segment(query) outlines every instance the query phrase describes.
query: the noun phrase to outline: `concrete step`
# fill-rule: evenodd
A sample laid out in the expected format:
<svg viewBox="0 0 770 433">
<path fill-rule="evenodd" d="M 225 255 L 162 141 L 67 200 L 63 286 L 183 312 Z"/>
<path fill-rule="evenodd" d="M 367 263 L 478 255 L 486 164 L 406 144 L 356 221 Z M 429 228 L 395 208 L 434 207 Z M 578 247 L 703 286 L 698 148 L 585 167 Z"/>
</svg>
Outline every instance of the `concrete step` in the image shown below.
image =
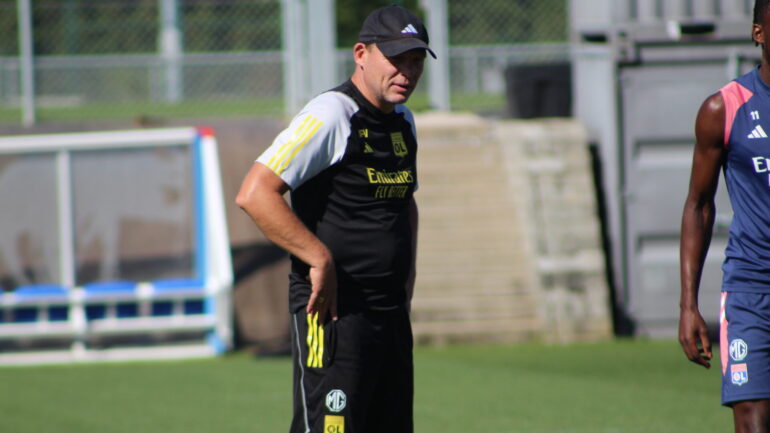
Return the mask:
<svg viewBox="0 0 770 433">
<path fill-rule="evenodd" d="M 517 267 L 524 263 L 522 260 L 517 260 L 517 257 L 522 257 L 512 254 L 508 257 L 502 256 L 494 252 L 482 252 L 472 255 L 467 255 L 462 252 L 444 253 L 439 256 L 435 254 L 429 256 L 427 252 L 421 252 L 418 258 L 418 268 L 434 267 L 439 271 L 448 271 L 456 268 L 463 269 L 467 272 L 484 272 L 492 267 L 491 262 L 501 261 L 512 269 Z"/>
<path fill-rule="evenodd" d="M 419 196 L 427 194 L 433 194 L 443 196 L 453 197 L 461 199 L 474 197 L 495 196 L 499 199 L 510 196 L 515 191 L 504 174 L 500 173 L 488 172 L 470 177 L 460 176 L 463 179 L 452 180 L 448 179 L 447 175 L 443 173 L 438 173 L 434 176 L 430 173 L 419 172 L 418 177 L 419 187 L 416 193 Z"/>
<path fill-rule="evenodd" d="M 533 320 L 537 317 L 538 312 L 528 305 L 523 305 L 518 308 L 507 307 L 507 308 L 497 305 L 492 308 L 479 309 L 469 306 L 462 308 L 458 307 L 453 309 L 448 308 L 431 310 L 415 309 L 412 310 L 412 316 L 414 321 L 420 323 L 429 323 L 443 321 L 453 321 L 456 323 L 464 323 L 482 320 L 486 321 L 491 320 L 503 320 L 507 319 L 514 320 L 528 319 Z"/>
<path fill-rule="evenodd" d="M 527 318 L 508 318 L 457 322 L 457 321 L 445 321 L 417 322 L 412 325 L 415 341 L 419 344 L 438 344 L 459 343 L 516 342 L 537 339 L 541 333 L 538 319 Z"/>
<path fill-rule="evenodd" d="M 472 317 L 496 314 L 509 315 L 534 315 L 534 303 L 528 293 L 504 292 L 482 294 L 474 291 L 466 291 L 462 293 L 450 293 L 416 296 L 412 303 L 412 309 L 420 318 L 433 317 L 440 317 L 445 314 L 455 316 L 459 314 L 467 314 Z"/>
<path fill-rule="evenodd" d="M 436 273 L 432 275 L 418 274 L 416 285 L 416 296 L 420 297 L 424 296 L 428 296 L 434 293 L 440 295 L 446 293 L 461 293 L 471 292 L 475 293 L 486 292 L 508 292 L 526 294 L 532 292 L 527 286 L 532 283 L 526 280 L 527 275 L 517 275 L 511 272 L 506 275 L 499 276 L 495 275 L 485 276 L 486 272 L 475 272 L 474 275 L 467 275 L 459 277 L 446 276 Z"/>
<path fill-rule="evenodd" d="M 489 225 L 496 222 L 503 226 L 510 225 L 516 221 L 519 217 L 518 213 L 510 206 L 503 204 L 494 208 L 489 208 L 493 206 L 463 206 L 461 202 L 452 204 L 446 203 L 440 206 L 432 205 L 430 211 L 424 212 L 418 200 L 418 207 L 420 210 L 420 220 L 431 223 L 424 225 L 426 230 L 433 229 L 455 223 L 461 223 L 465 226 L 470 222 L 470 226 L 477 224 Z M 424 207 L 430 206 L 426 202 Z"/>
</svg>

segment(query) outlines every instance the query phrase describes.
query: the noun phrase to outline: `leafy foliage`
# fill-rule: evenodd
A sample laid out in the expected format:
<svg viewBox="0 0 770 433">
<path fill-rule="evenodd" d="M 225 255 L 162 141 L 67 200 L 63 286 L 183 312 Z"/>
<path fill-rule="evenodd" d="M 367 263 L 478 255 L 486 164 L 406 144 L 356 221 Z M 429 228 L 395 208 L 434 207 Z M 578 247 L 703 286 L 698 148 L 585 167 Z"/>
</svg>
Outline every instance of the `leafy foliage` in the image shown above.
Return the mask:
<svg viewBox="0 0 770 433">
<path fill-rule="evenodd" d="M 356 43 L 359 30 L 366 17 L 374 10 L 392 4 L 397 4 L 408 9 L 422 18 L 425 18 L 418 6 L 418 0 L 402 0 L 398 1 L 388 0 L 336 0 L 337 35 L 338 47 L 350 47 Z"/>
<path fill-rule="evenodd" d="M 34 50 L 37 55 L 147 54 L 158 52 L 160 24 L 158 0 L 37 0 L 33 2 Z M 184 48 L 188 52 L 206 52 L 280 50 L 281 46 L 281 4 L 279 0 L 177 0 Z M 567 33 L 566 4 L 565 0 L 448 0 L 450 45 L 500 44 L 565 41 Z M 362 22 L 372 10 L 394 3 L 403 6 L 424 18 L 418 0 L 336 0 L 337 46 L 345 48 L 354 45 Z M 0 28 L 4 29 L 4 37 L 0 39 L 0 56 L 14 56 L 18 54 L 17 4 L 15 0 L 0 0 Z"/>
<path fill-rule="evenodd" d="M 539 42 L 564 42 L 567 38 L 566 2 L 562 0 L 519 0 L 511 1 L 489 0 L 476 0 L 472 2 L 460 0 L 449 0 L 449 13 L 450 45 L 485 44 L 501 44 Z"/>
<path fill-rule="evenodd" d="M 243 1 L 239 0 L 217 1 L 194 1 L 186 0 L 182 9 L 184 35 L 186 50 L 195 52 L 279 50 L 281 46 L 281 7 L 279 1 Z"/>
</svg>

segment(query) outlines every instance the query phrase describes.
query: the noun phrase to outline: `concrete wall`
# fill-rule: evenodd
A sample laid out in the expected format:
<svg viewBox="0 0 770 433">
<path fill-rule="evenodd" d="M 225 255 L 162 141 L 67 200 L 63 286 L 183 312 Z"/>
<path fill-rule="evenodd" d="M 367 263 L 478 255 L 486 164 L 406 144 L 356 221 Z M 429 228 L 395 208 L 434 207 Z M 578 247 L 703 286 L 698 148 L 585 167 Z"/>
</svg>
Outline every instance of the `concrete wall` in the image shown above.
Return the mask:
<svg viewBox="0 0 770 433">
<path fill-rule="evenodd" d="M 485 120 L 470 114 L 433 114 L 417 116 L 420 147 L 418 164 L 420 188 L 416 195 L 421 219 L 418 253 L 418 276 L 413 308 L 414 331 L 418 342 L 433 343 L 460 341 L 514 341 L 537 340 L 556 342 L 605 339 L 611 336 L 610 304 L 590 158 L 584 129 L 574 121 L 560 119 L 532 121 Z"/>
</svg>

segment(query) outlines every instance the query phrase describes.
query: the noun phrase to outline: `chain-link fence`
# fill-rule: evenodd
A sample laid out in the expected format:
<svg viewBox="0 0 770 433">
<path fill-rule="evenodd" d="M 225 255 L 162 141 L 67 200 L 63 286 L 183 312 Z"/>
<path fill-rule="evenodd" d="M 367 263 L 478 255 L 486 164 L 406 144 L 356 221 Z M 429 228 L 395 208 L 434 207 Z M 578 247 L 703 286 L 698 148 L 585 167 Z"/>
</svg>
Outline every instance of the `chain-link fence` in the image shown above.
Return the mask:
<svg viewBox="0 0 770 433">
<path fill-rule="evenodd" d="M 568 34 L 566 0 L 479 0 L 473 1 L 449 0 L 450 72 L 451 103 L 453 108 L 460 109 L 468 108 L 478 112 L 493 114 L 525 115 L 529 117 L 540 114 L 562 114 L 569 110 L 558 113 L 526 113 L 516 106 L 533 104 L 532 99 L 542 97 L 533 91 L 535 87 L 550 88 L 561 94 L 569 94 L 569 73 L 566 69 L 561 77 L 538 76 L 536 81 L 528 71 L 540 71 L 544 66 L 566 65 L 568 60 Z"/>
<path fill-rule="evenodd" d="M 282 115 L 284 111 L 285 56 L 282 50 L 282 0 L 30 0 L 34 59 L 34 100 L 38 121 L 122 119 L 144 116 L 179 117 Z M 447 0 L 451 102 L 453 108 L 496 113 L 506 113 L 506 75 L 515 65 L 567 62 L 566 0 Z M 0 44 L 0 123 L 18 123 L 21 119 L 23 86 L 19 37 L 19 3 L 26 0 L 0 0 L 0 28 L 4 29 Z M 337 56 L 339 80 L 344 79 L 352 69 L 350 46 L 340 46 Z M 350 41 L 360 23 L 341 22 L 350 13 L 338 14 L 337 41 Z M 417 110 L 428 108 L 425 79 L 410 105 Z M 391 2 L 372 0 L 353 3 L 366 11 Z M 415 1 L 396 2 L 414 8 Z"/>
</svg>

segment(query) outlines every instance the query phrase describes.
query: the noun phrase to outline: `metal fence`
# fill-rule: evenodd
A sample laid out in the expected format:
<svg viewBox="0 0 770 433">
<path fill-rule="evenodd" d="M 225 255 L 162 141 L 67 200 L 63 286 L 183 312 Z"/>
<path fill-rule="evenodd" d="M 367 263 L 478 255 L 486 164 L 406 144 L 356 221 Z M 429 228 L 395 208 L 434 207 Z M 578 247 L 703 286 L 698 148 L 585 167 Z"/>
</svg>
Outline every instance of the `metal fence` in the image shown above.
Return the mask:
<svg viewBox="0 0 770 433">
<path fill-rule="evenodd" d="M 0 25 L 4 36 L 0 40 L 0 123 L 20 123 L 24 91 L 20 12 L 22 2 L 30 4 L 36 121 L 123 119 L 141 116 L 180 117 L 187 116 L 282 115 L 286 109 L 286 55 L 283 41 L 286 29 L 282 29 L 283 0 L 0 0 Z M 451 108 L 504 114 L 506 110 L 505 68 L 525 63 L 565 62 L 568 58 L 566 0 L 446 0 L 449 42 L 448 69 Z M 338 47 L 336 72 L 339 82 L 352 72 L 351 47 Z M 411 103 L 413 109 L 428 109 L 426 76 Z M 375 0 L 355 3 L 368 10 L 380 5 Z M 349 35 L 338 35 L 338 40 L 350 40 Z"/>
</svg>

